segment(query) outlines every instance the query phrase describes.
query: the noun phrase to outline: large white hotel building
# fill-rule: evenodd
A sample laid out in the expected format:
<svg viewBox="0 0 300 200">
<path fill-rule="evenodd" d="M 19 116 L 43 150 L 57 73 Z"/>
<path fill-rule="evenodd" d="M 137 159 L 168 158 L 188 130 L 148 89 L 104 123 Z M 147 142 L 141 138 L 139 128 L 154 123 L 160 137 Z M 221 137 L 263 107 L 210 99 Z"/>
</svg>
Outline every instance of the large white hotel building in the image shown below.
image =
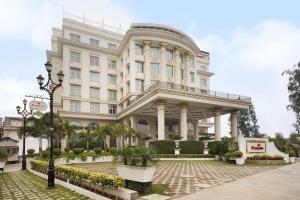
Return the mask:
<svg viewBox="0 0 300 200">
<path fill-rule="evenodd" d="M 47 58 L 53 65 L 53 73 L 56 74 L 59 70 L 63 70 L 65 77 L 62 88 L 56 93 L 54 105 L 57 112 L 64 118 L 75 124 L 86 126 L 93 124 L 100 125 L 117 122 L 123 122 L 134 128 L 140 129 L 145 136 L 149 136 L 154 140 L 162 140 L 167 139 L 170 132 L 178 132 L 184 140 L 189 139 L 198 139 L 200 133 L 206 133 L 210 125 L 214 125 L 216 141 L 221 139 L 220 116 L 231 112 L 231 133 L 235 138 L 237 134 L 237 112 L 241 109 L 248 109 L 251 102 L 250 98 L 238 95 L 234 95 L 210 90 L 210 77 L 214 74 L 209 69 L 209 53 L 201 50 L 195 43 L 192 38 L 183 32 L 172 27 L 157 24 L 137 23 L 132 24 L 126 32 L 98 23 L 93 25 L 84 19 L 74 19 L 70 17 L 64 17 L 62 29 L 53 28 L 53 32 L 51 40 L 52 50 L 47 51 Z M 206 120 L 214 116 L 214 124 Z"/>
</svg>

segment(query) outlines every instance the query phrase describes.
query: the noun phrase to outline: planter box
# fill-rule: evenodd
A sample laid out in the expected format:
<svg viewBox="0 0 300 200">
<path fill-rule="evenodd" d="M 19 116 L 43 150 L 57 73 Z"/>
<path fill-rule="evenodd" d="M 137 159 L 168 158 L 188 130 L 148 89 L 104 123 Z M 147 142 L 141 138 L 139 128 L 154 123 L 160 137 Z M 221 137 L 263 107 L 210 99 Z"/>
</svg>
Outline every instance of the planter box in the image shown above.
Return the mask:
<svg viewBox="0 0 300 200">
<path fill-rule="evenodd" d="M 181 149 L 174 149 L 175 156 L 176 155 L 180 155 L 180 153 Z"/>
<path fill-rule="evenodd" d="M 289 157 L 289 161 L 290 163 L 294 163 L 295 161 L 295 157 Z"/>
<path fill-rule="evenodd" d="M 118 175 L 127 180 L 144 183 L 148 182 L 152 182 L 153 176 L 155 171 L 155 167 L 154 166 L 148 167 L 142 167 L 123 165 L 121 165 L 117 167 Z"/>
<path fill-rule="evenodd" d="M 244 165 L 245 163 L 245 159 L 243 158 L 235 158 L 236 164 L 239 165 Z"/>
</svg>

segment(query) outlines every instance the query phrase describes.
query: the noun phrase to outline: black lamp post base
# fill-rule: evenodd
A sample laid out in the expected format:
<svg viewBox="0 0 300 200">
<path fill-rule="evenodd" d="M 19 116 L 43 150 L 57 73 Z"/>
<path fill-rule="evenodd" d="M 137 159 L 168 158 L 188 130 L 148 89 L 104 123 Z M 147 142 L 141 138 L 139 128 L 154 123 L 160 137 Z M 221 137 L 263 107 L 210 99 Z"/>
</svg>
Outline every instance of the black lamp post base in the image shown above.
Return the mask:
<svg viewBox="0 0 300 200">
<path fill-rule="evenodd" d="M 27 170 L 26 163 L 26 158 L 23 158 L 22 161 L 22 170 Z"/>
<path fill-rule="evenodd" d="M 48 175 L 48 188 L 53 188 L 55 187 L 55 183 L 54 181 L 55 177 L 54 166 L 54 160 L 52 159 L 51 158 L 49 162 Z"/>
</svg>

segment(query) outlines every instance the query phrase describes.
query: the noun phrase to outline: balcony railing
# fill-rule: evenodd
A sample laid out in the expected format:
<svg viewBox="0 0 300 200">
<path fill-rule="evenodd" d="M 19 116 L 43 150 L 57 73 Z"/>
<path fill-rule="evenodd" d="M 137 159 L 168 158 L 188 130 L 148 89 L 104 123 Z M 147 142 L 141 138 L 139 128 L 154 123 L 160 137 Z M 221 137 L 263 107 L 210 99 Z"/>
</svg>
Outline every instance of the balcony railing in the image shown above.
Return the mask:
<svg viewBox="0 0 300 200">
<path fill-rule="evenodd" d="M 239 95 L 221 92 L 192 87 L 188 87 L 183 85 L 174 84 L 169 82 L 165 82 L 159 81 L 149 87 L 140 94 L 133 99 L 131 100 L 131 104 L 135 102 L 144 96 L 155 90 L 160 89 L 170 90 L 174 91 L 185 92 L 193 94 L 197 94 L 202 96 L 217 97 L 223 98 L 231 100 L 236 100 L 251 103 L 251 98 L 246 96 Z"/>
</svg>

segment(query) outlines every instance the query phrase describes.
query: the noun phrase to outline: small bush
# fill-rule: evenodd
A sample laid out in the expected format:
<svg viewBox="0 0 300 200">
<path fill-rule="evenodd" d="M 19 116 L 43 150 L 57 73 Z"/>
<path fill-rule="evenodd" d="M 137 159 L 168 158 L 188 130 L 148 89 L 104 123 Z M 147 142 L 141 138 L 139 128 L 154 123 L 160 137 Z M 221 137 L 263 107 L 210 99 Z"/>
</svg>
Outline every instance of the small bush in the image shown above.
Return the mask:
<svg viewBox="0 0 300 200">
<path fill-rule="evenodd" d="M 241 158 L 243 155 L 244 154 L 240 151 L 236 151 L 232 152 L 228 152 L 225 154 L 225 158 L 228 160 L 229 159 Z"/>
<path fill-rule="evenodd" d="M 66 147 L 65 149 L 64 147 L 64 152 L 69 153 L 70 152 L 70 148 Z"/>
<path fill-rule="evenodd" d="M 156 149 L 157 153 L 162 154 L 174 154 L 175 144 L 175 142 L 174 141 L 164 140 L 161 140 L 157 141 L 152 141 L 148 144 Z"/>
<path fill-rule="evenodd" d="M 57 148 L 53 150 L 53 154 L 58 157 L 62 154 L 62 150 Z"/>
<path fill-rule="evenodd" d="M 44 159 L 48 159 L 49 157 L 49 151 L 45 150 L 47 151 L 42 151 L 42 158 Z"/>
<path fill-rule="evenodd" d="M 0 150 L 0 161 L 2 162 L 7 160 L 8 156 L 7 152 L 5 150 L 1 149 Z"/>
<path fill-rule="evenodd" d="M 102 149 L 98 147 L 99 148 L 95 148 L 93 149 L 95 153 L 99 155 L 100 153 L 101 155 Z"/>
<path fill-rule="evenodd" d="M 111 147 L 109 150 L 109 152 L 113 155 L 115 155 L 117 151 L 118 150 L 114 147 Z"/>
<path fill-rule="evenodd" d="M 288 152 L 290 158 L 291 157 L 295 157 L 296 153 L 295 155 L 295 151 L 291 150 Z"/>
<path fill-rule="evenodd" d="M 33 149 L 29 149 L 27 150 L 28 156 L 29 157 L 34 157 L 35 150 Z"/>
<path fill-rule="evenodd" d="M 168 137 L 169 137 L 170 140 L 179 140 L 183 138 L 178 134 L 180 133 L 176 133 L 172 132 L 173 133 L 170 133 Z"/>
<path fill-rule="evenodd" d="M 74 148 L 73 151 L 74 154 L 78 155 L 84 152 L 84 148 Z"/>
<path fill-rule="evenodd" d="M 180 141 L 179 144 L 179 148 L 181 149 L 181 153 L 184 154 L 203 154 L 204 147 L 204 143 L 200 141 Z"/>
<path fill-rule="evenodd" d="M 80 154 L 81 161 L 86 161 L 87 159 L 87 155 L 82 154 L 81 156 Z"/>
</svg>

